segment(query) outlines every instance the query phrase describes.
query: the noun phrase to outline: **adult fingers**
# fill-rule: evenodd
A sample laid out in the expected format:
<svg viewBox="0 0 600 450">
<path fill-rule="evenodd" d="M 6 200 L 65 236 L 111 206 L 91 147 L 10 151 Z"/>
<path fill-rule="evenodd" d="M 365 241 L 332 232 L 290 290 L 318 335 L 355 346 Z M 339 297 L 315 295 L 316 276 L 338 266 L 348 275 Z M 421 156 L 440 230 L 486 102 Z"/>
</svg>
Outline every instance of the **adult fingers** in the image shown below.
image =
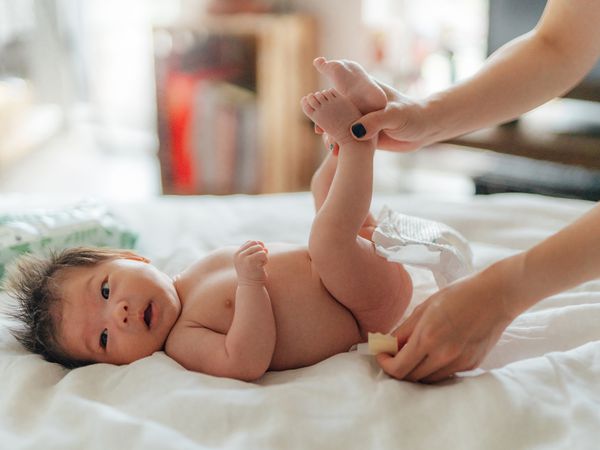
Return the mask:
<svg viewBox="0 0 600 450">
<path fill-rule="evenodd" d="M 352 124 L 351 129 L 352 133 L 357 140 L 368 140 L 378 135 L 379 132 L 384 129 L 395 129 L 401 127 L 403 124 L 401 120 L 402 116 L 396 108 L 386 108 L 385 109 L 372 112 L 365 115 Z"/>
<path fill-rule="evenodd" d="M 409 339 L 408 343 L 393 357 L 388 354 L 378 354 L 376 357 L 378 363 L 385 372 L 391 376 L 398 379 L 402 379 L 416 367 L 419 365 L 426 355 L 418 347 L 417 349 L 416 339 Z"/>
<path fill-rule="evenodd" d="M 413 141 L 400 141 L 392 138 L 387 135 L 385 131 L 379 132 L 378 141 L 378 148 L 388 150 L 399 152 L 408 152 L 416 150 L 423 146 L 423 142 Z"/>
<path fill-rule="evenodd" d="M 478 365 L 475 363 L 470 363 L 463 358 L 459 357 L 446 366 L 427 376 L 422 378 L 421 381 L 427 383 L 434 383 L 445 380 L 452 377 L 455 373 L 474 369 Z"/>
<path fill-rule="evenodd" d="M 408 374 L 406 375 L 405 379 L 415 382 L 419 381 L 441 370 L 446 367 L 454 361 L 460 356 L 460 349 L 454 349 L 442 351 L 432 349 L 435 353 L 433 352 Z"/>
<path fill-rule="evenodd" d="M 399 344 L 403 344 L 406 343 L 410 335 L 411 335 L 427 307 L 428 303 L 425 302 L 415 308 L 409 317 L 404 320 L 396 329 L 392 334 L 396 336 Z"/>
<path fill-rule="evenodd" d="M 487 353 L 486 348 L 478 348 L 475 353 L 471 352 L 467 353 L 464 352 L 452 362 L 448 364 L 444 367 L 422 379 L 423 382 L 430 383 L 434 383 L 449 378 L 457 372 L 469 371 L 474 369 L 480 365 Z"/>
</svg>

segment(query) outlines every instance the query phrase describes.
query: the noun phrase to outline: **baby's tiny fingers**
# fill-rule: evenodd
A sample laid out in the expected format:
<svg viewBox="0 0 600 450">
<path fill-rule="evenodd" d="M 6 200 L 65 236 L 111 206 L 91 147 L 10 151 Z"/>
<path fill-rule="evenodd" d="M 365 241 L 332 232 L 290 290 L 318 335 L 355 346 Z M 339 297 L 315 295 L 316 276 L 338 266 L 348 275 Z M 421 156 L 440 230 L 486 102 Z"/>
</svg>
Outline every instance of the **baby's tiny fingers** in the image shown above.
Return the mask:
<svg viewBox="0 0 600 450">
<path fill-rule="evenodd" d="M 254 245 L 254 241 L 251 241 L 249 240 L 245 242 L 239 247 L 238 252 L 240 252 Z"/>
<path fill-rule="evenodd" d="M 265 250 L 261 248 L 257 250 L 247 254 L 247 257 L 252 260 L 260 260 L 264 259 L 266 262 L 267 258 L 267 254 Z"/>
<path fill-rule="evenodd" d="M 268 259 L 267 253 L 265 252 L 260 252 L 252 256 L 254 257 L 258 260 L 259 264 L 264 265 L 267 263 Z"/>
<path fill-rule="evenodd" d="M 242 251 L 252 247 L 256 245 L 263 246 L 265 245 L 260 241 L 254 240 L 249 240 L 245 242 L 240 246 L 239 251 Z"/>
<path fill-rule="evenodd" d="M 265 254 L 264 249 L 258 246 L 255 246 L 245 251 L 245 255 L 248 257 L 254 257 L 258 254 Z"/>
</svg>

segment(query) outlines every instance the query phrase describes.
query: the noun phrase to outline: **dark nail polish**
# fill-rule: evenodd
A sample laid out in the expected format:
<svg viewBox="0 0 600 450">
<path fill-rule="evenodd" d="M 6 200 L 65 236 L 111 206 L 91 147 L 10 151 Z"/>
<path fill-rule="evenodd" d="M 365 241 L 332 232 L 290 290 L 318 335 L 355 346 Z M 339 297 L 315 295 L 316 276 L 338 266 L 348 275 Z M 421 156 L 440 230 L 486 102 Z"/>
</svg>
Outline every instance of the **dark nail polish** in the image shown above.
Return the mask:
<svg viewBox="0 0 600 450">
<path fill-rule="evenodd" d="M 360 123 L 356 123 L 358 124 L 353 125 L 351 129 L 352 132 L 355 137 L 360 138 L 366 135 L 366 130 L 364 126 Z"/>
</svg>

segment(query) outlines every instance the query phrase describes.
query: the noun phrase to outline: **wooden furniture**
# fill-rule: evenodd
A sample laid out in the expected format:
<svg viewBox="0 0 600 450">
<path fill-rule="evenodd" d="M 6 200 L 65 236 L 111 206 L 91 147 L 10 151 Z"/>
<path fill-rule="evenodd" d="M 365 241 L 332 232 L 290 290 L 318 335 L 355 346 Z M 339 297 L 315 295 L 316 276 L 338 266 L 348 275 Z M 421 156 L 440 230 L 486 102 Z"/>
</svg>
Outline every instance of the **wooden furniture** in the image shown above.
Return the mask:
<svg viewBox="0 0 600 450">
<path fill-rule="evenodd" d="M 449 143 L 471 147 L 486 149 L 502 153 L 571 165 L 581 166 L 590 169 L 600 169 L 600 105 L 588 103 L 573 103 L 559 100 L 544 106 L 514 122 L 505 125 L 480 130 L 449 140 Z"/>
<path fill-rule="evenodd" d="M 317 141 L 311 123 L 303 114 L 299 105 L 300 97 L 316 89 L 317 79 L 311 61 L 316 55 L 316 27 L 313 18 L 303 15 L 242 14 L 226 16 L 207 16 L 196 22 L 155 29 L 155 38 L 159 139 L 159 153 L 164 194 L 200 194 L 267 193 L 306 190 L 318 162 Z M 181 88 L 179 99 L 173 92 Z M 232 149 L 234 154 L 224 157 Z"/>
<path fill-rule="evenodd" d="M 449 143 L 470 147 L 486 149 L 502 153 L 571 165 L 576 165 L 592 169 L 600 169 L 600 138 L 591 136 L 570 134 L 561 135 L 545 134 L 541 135 L 517 124 L 503 126 L 481 130 L 449 140 Z"/>
</svg>

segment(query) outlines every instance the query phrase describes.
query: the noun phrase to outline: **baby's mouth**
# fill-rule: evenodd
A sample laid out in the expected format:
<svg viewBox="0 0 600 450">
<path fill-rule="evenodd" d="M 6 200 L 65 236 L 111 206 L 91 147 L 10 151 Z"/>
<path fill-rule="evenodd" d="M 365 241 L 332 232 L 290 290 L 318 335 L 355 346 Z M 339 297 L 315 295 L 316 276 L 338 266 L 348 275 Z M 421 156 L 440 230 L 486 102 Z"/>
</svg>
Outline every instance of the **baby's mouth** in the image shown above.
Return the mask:
<svg viewBox="0 0 600 450">
<path fill-rule="evenodd" d="M 149 330 L 150 329 L 152 320 L 152 303 L 149 303 L 147 307 L 144 312 L 144 321 Z"/>
</svg>

